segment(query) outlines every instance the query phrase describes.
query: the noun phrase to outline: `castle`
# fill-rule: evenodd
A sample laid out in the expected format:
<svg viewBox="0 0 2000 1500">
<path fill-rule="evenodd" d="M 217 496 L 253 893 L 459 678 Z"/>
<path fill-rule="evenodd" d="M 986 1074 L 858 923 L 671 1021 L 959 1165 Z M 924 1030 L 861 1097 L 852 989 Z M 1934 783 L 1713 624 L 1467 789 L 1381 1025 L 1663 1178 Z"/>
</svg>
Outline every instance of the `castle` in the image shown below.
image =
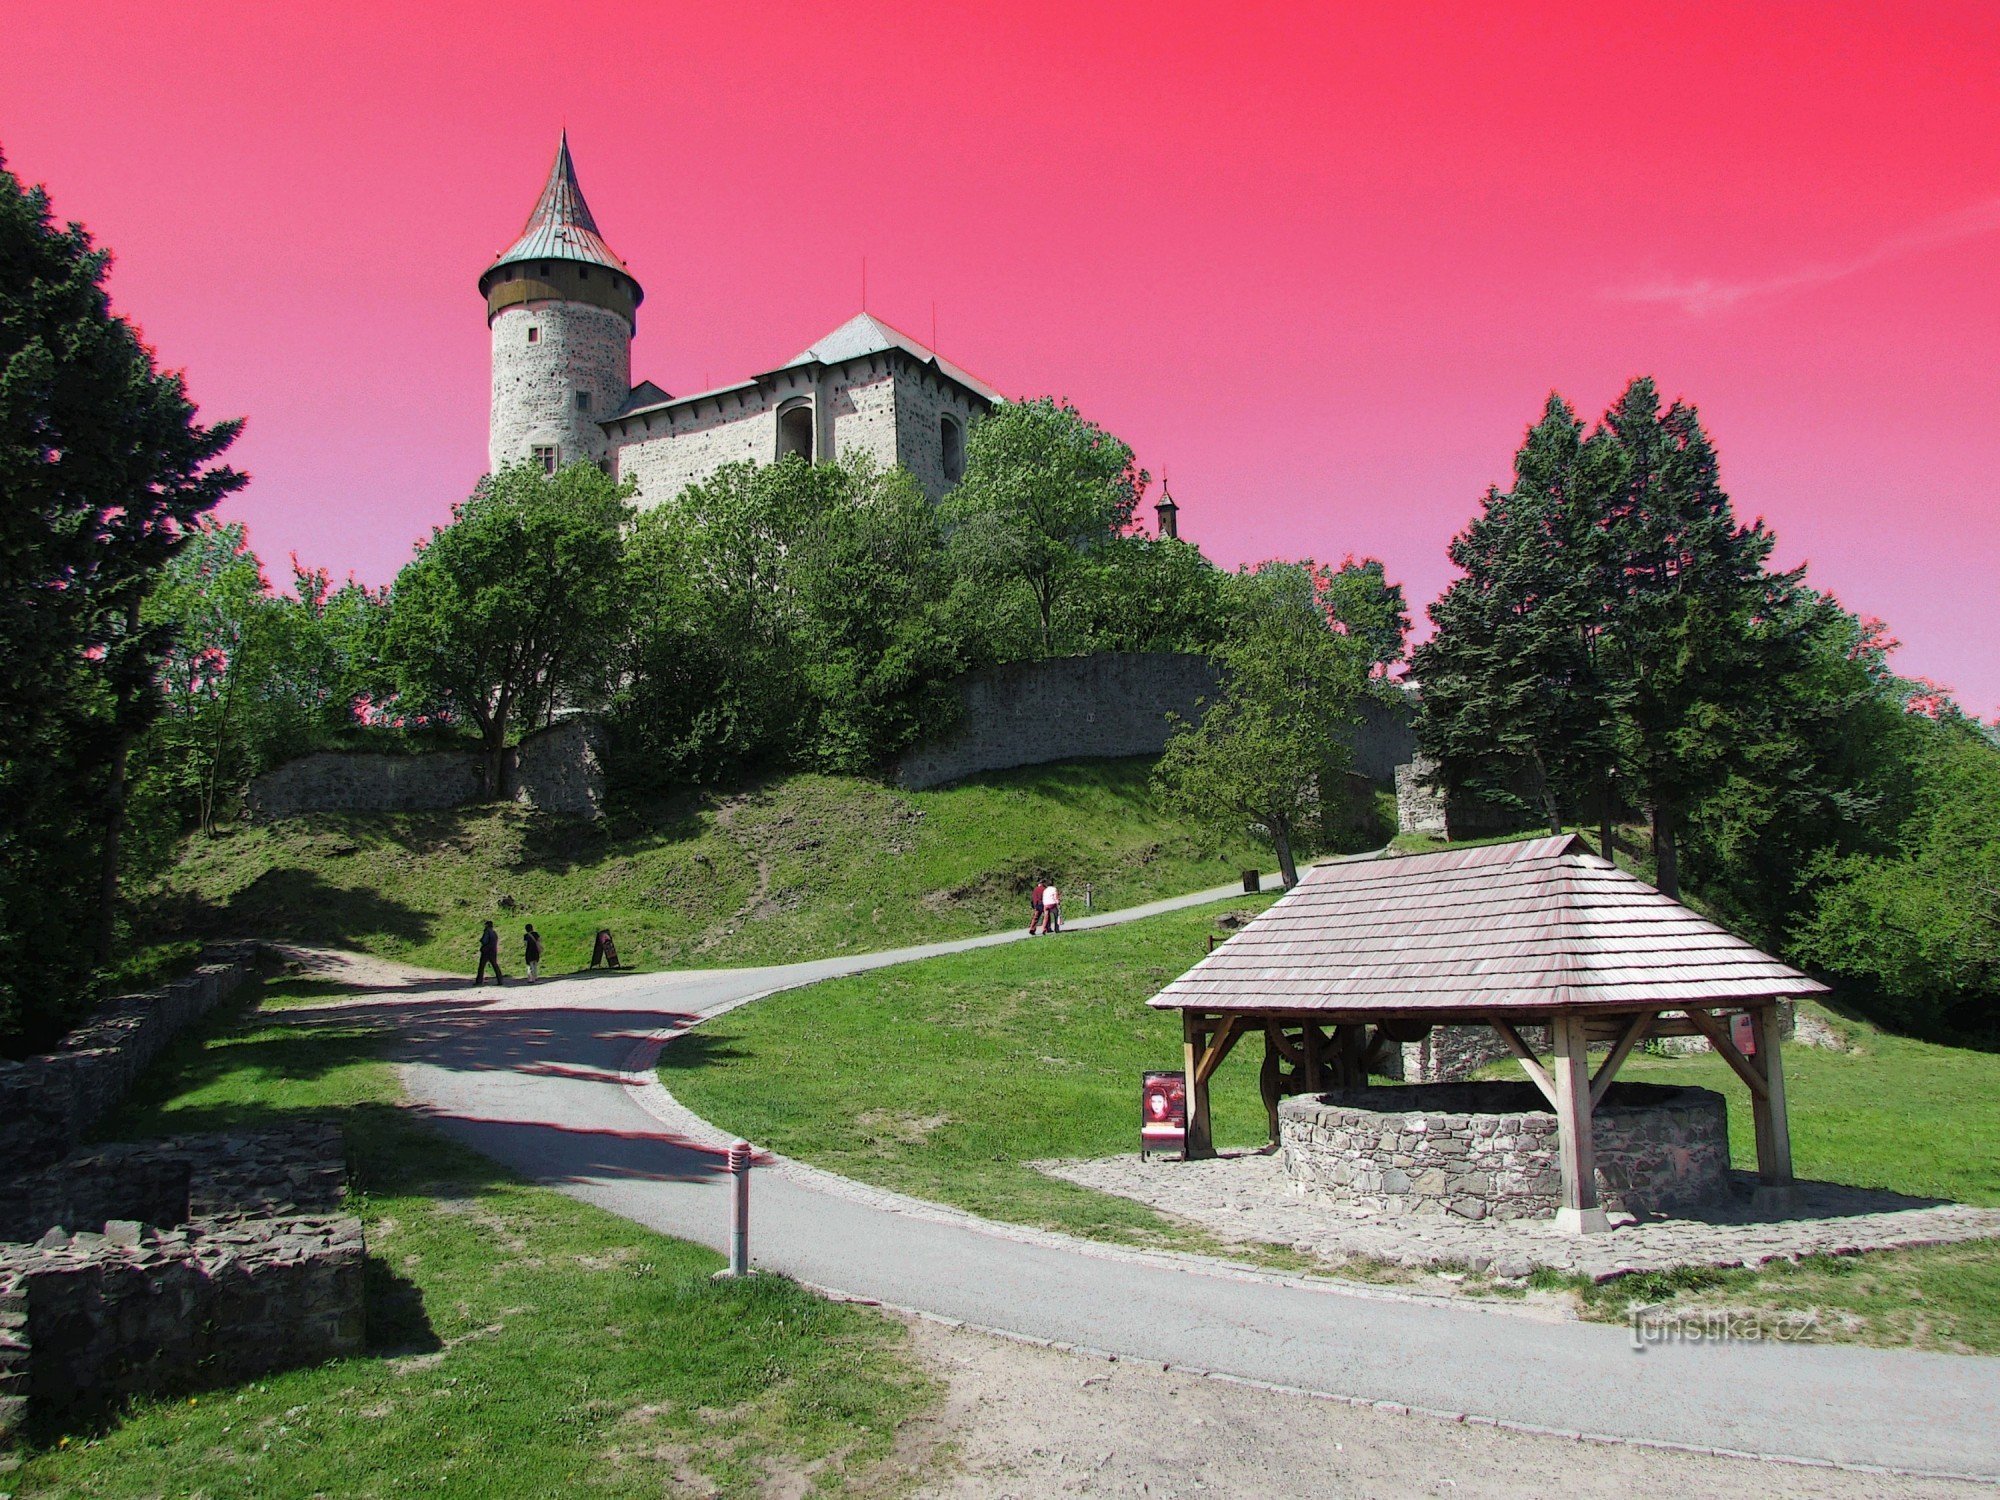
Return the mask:
<svg viewBox="0 0 2000 1500">
<path fill-rule="evenodd" d="M 636 484 L 639 505 L 656 505 L 732 462 L 770 463 L 794 453 L 812 461 L 865 452 L 884 467 L 901 464 L 935 501 L 961 477 L 967 424 L 1002 397 L 991 387 L 864 311 L 812 344 L 783 366 L 737 383 L 676 398 L 649 380 L 632 384 L 630 347 L 644 290 L 601 235 L 580 190 L 565 133 L 543 190 L 519 237 L 480 276 L 491 336 L 490 466 L 531 461 L 549 470 L 584 459 Z"/>
</svg>

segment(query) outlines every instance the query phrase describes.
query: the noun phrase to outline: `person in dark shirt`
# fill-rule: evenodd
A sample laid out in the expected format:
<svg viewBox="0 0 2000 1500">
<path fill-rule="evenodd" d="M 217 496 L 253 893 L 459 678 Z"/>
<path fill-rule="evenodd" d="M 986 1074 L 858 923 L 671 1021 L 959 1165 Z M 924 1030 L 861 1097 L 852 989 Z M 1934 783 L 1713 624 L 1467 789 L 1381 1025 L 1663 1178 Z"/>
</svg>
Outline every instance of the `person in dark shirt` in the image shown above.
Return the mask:
<svg viewBox="0 0 2000 1500">
<path fill-rule="evenodd" d="M 484 986 L 487 968 L 490 964 L 496 980 L 504 987 L 505 979 L 498 960 L 499 935 L 491 919 L 485 922 L 479 941 L 479 964 L 475 983 Z"/>
<path fill-rule="evenodd" d="M 542 943 L 541 938 L 531 923 L 526 926 L 523 938 L 524 948 L 524 961 L 528 978 L 532 981 L 539 979 L 539 964 L 542 954 Z"/>
</svg>

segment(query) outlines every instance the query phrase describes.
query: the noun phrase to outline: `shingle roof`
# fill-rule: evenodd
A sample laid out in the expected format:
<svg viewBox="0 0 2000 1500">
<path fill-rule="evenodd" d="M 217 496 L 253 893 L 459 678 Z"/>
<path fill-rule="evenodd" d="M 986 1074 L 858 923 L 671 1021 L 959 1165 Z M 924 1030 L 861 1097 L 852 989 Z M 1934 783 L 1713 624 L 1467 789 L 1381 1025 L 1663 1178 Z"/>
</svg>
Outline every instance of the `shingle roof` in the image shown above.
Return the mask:
<svg viewBox="0 0 2000 1500">
<path fill-rule="evenodd" d="M 781 367 L 787 369 L 815 362 L 830 365 L 897 348 L 922 361 L 932 363 L 944 374 L 993 402 L 1004 399 L 999 392 L 912 338 L 866 312 L 861 312 L 811 345 Z"/>
<path fill-rule="evenodd" d="M 1543 1014 L 1556 1009 L 1623 1009 L 1748 1002 L 1823 992 L 1826 987 L 1743 941 L 1595 854 L 1575 834 L 1437 853 L 1332 864 L 1314 868 L 1284 897 L 1149 1002 L 1153 1007 L 1233 1011 L 1302 1011 L 1464 1017 Z"/>
<path fill-rule="evenodd" d="M 630 275 L 629 269 L 602 238 L 578 184 L 564 130 L 548 180 L 518 239 L 486 269 L 515 262 L 538 260 L 562 260 L 602 266 Z"/>
</svg>

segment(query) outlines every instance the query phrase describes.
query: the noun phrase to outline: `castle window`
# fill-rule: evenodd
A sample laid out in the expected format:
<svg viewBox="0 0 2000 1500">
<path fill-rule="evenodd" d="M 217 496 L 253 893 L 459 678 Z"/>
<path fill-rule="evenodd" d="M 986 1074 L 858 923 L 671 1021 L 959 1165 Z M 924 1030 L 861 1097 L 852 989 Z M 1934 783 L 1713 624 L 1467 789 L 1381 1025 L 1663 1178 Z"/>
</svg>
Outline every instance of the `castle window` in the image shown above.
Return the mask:
<svg viewBox="0 0 2000 1500">
<path fill-rule="evenodd" d="M 551 474 L 555 473 L 558 465 L 558 448 L 554 445 L 535 445 L 532 450 L 533 462 L 546 473 Z"/>
<path fill-rule="evenodd" d="M 590 392 L 579 390 L 574 393 L 574 400 L 576 409 L 581 412 L 588 412 L 591 408 L 591 401 Z"/>
<path fill-rule="evenodd" d="M 527 342 L 531 344 L 538 343 L 540 331 L 537 326 L 530 326 L 527 330 Z"/>
<path fill-rule="evenodd" d="M 779 410 L 776 456 L 779 460 L 795 455 L 803 458 L 809 463 L 815 460 L 814 412 L 810 401 L 802 401 Z"/>
<path fill-rule="evenodd" d="M 954 416 L 944 415 L 940 419 L 940 435 L 942 466 L 945 479 L 949 483 L 956 483 L 962 478 L 964 470 L 964 452 L 962 428 Z"/>
<path fill-rule="evenodd" d="M 551 274 L 551 266 L 543 263 L 540 267 L 540 276 L 546 280 Z"/>
</svg>

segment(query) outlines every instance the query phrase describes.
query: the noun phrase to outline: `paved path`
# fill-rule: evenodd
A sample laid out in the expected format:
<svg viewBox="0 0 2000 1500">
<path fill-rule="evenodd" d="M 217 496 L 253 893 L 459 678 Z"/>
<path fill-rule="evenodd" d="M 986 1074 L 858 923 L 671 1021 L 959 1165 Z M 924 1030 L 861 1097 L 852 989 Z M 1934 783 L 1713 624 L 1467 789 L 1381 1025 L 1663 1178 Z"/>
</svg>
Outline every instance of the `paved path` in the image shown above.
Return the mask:
<svg viewBox="0 0 2000 1500">
<path fill-rule="evenodd" d="M 1553 1431 L 1942 1474 L 2000 1478 L 2000 1360 L 1844 1347 L 1743 1343 L 1655 1346 L 1636 1353 L 1624 1328 L 1535 1318 L 1348 1287 L 1247 1274 L 1190 1257 L 1124 1253 L 918 1207 L 802 1171 L 758 1173 L 752 1241 L 757 1262 L 824 1288 L 1006 1332 L 1306 1390 Z M 1018 938 L 1011 934 L 771 968 L 585 976 L 485 992 L 446 982 L 354 1001 L 402 1030 L 407 1087 L 447 1131 L 508 1166 L 649 1227 L 720 1248 L 728 1204 L 710 1129 L 647 1099 L 637 1074 L 663 1035 L 773 989 Z M 1089 927 L 1228 897 L 1227 889 L 1071 923 L 1076 942 Z"/>
</svg>

